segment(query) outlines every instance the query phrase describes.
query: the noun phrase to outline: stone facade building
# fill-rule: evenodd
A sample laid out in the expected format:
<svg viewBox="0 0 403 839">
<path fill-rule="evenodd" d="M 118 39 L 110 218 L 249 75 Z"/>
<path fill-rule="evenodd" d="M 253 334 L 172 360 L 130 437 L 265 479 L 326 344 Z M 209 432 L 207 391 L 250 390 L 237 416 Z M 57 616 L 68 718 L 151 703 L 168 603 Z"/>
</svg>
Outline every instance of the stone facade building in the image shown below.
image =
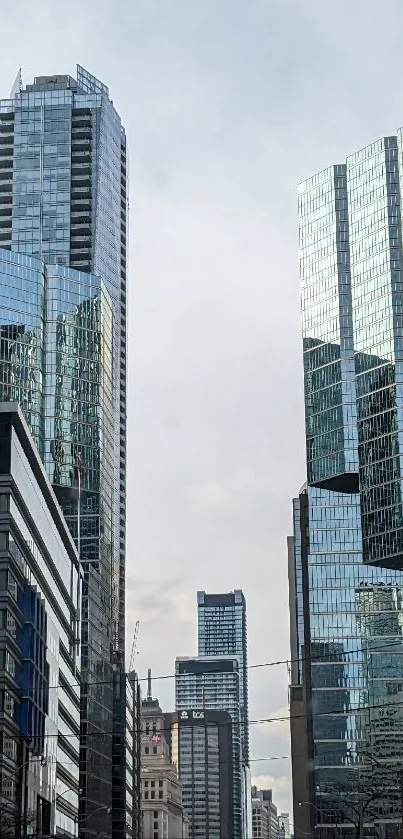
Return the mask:
<svg viewBox="0 0 403 839">
<path fill-rule="evenodd" d="M 142 701 L 141 724 L 141 788 L 142 834 L 143 839 L 187 839 L 187 821 L 183 812 L 181 787 L 176 768 L 171 762 L 165 728 L 165 721 L 163 712 L 157 699 L 153 699 L 151 695 L 151 678 L 149 684 L 147 698 Z"/>
</svg>

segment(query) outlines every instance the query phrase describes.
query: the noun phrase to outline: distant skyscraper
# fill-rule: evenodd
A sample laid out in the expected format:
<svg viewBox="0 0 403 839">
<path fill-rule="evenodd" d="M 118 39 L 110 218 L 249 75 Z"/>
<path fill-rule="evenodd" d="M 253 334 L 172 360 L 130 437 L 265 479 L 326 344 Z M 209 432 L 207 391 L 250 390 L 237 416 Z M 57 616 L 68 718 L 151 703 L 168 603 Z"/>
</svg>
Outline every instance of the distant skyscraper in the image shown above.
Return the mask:
<svg viewBox="0 0 403 839">
<path fill-rule="evenodd" d="M 241 713 L 241 732 L 242 758 L 245 765 L 249 765 L 249 729 L 248 696 L 247 641 L 247 627 L 246 604 L 245 597 L 240 589 L 233 592 L 218 594 L 208 594 L 204 591 L 199 591 L 197 595 L 198 609 L 198 656 L 238 656 L 240 667 Z"/>
<path fill-rule="evenodd" d="M 239 660 L 237 656 L 209 657 L 177 658 L 175 665 L 175 706 L 177 711 L 200 710 L 210 710 L 225 711 L 229 713 L 232 724 L 233 775 L 233 839 L 242 839 L 242 781 L 240 685 Z"/>
<path fill-rule="evenodd" d="M 403 136 L 400 130 L 396 136 L 383 139 L 349 157 L 346 163 L 326 169 L 301 185 L 299 205 L 307 455 L 307 484 L 294 501 L 294 538 L 289 541 L 291 640 L 293 655 L 291 701 L 291 731 L 294 771 L 294 823 L 296 830 L 312 832 L 318 824 L 349 836 L 353 812 L 360 812 L 368 830 L 386 836 L 398 832 L 401 816 L 400 765 L 396 746 L 403 738 L 402 666 L 403 656 L 403 520 L 402 495 L 403 431 L 403 270 L 401 196 L 403 181 Z"/>
<path fill-rule="evenodd" d="M 214 594 L 207 594 L 204 590 L 197 593 L 198 605 L 198 656 L 226 656 L 237 655 L 239 662 L 241 701 L 241 744 L 242 762 L 243 836 L 249 836 L 251 828 L 251 804 L 249 758 L 249 722 L 248 699 L 247 632 L 246 599 L 241 589 L 233 592 Z"/>
<path fill-rule="evenodd" d="M 2 256 L 1 296 L 0 399 L 18 399 L 30 425 L 49 476 L 74 538 L 78 541 L 85 574 L 83 601 L 82 652 L 83 672 L 80 786 L 82 790 L 80 821 L 84 832 L 105 830 L 105 804 L 112 801 L 112 740 L 104 735 L 113 728 L 113 670 L 122 669 L 124 660 L 126 421 L 126 248 L 127 194 L 125 133 L 106 86 L 78 65 L 76 79 L 64 75 L 42 76 L 24 88 L 18 75 L 9 100 L 0 101 L 0 246 L 15 255 Z M 81 514 L 78 518 L 78 486 L 79 482 Z"/>
</svg>

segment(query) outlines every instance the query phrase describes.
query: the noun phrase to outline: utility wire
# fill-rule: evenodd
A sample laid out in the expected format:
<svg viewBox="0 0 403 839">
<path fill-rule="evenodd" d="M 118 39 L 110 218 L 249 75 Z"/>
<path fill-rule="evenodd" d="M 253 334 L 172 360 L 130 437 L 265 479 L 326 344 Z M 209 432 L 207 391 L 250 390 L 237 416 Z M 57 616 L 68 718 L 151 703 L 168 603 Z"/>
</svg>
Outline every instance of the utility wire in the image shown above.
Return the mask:
<svg viewBox="0 0 403 839">
<path fill-rule="evenodd" d="M 335 658 L 312 658 L 312 656 L 302 656 L 294 659 L 287 659 L 277 660 L 254 664 L 246 666 L 248 670 L 258 669 L 281 665 L 286 665 L 310 660 L 313 665 L 324 665 L 328 664 L 337 665 L 345 665 L 351 663 Z M 392 647 L 398 647 L 401 643 L 401 649 L 396 649 L 396 654 L 403 654 L 403 636 L 397 640 L 382 644 L 377 644 L 375 649 L 364 649 L 364 642 L 359 646 L 343 651 L 339 654 L 344 656 L 359 653 L 374 655 L 384 649 Z M 82 687 L 83 684 L 91 687 L 96 686 L 109 685 L 113 684 L 114 679 L 87 682 L 84 678 L 81 683 L 77 682 L 68 683 L 68 687 Z M 176 673 L 157 676 L 152 676 L 153 682 L 158 681 L 178 678 L 182 679 L 195 676 L 197 674 L 189 673 L 178 674 Z M 201 675 L 217 675 L 229 671 L 224 671 L 217 669 Z M 334 641 L 330 642 L 320 641 L 310 643 L 316 644 L 339 643 L 340 641 Z M 149 677 L 137 677 L 137 682 L 147 682 Z M 47 686 L 49 690 L 60 688 L 60 684 Z M 228 654 L 228 656 L 216 656 L 219 657 L 236 657 L 236 654 Z M 368 643 L 373 643 L 373 641 L 368 641 Z"/>
<path fill-rule="evenodd" d="M 403 700 L 398 702 L 388 702 L 371 705 L 360 708 L 341 709 L 340 707 L 330 711 L 305 713 L 291 716 L 290 714 L 279 717 L 270 717 L 246 721 L 244 720 L 214 723 L 216 728 L 232 726 L 235 731 L 239 728 L 245 726 L 259 725 L 280 722 L 287 722 L 291 720 L 305 719 L 310 717 L 317 718 L 340 716 L 359 715 L 363 715 L 372 710 L 379 710 L 385 708 L 392 710 L 398 708 L 403 707 Z M 171 727 L 167 728 L 160 728 L 154 732 L 141 729 L 129 729 L 126 725 L 123 730 L 105 731 L 83 732 L 79 734 L 73 733 L 68 735 L 60 732 L 60 735 L 65 738 L 73 737 L 77 739 L 89 737 L 121 736 L 125 731 L 133 736 L 142 735 L 149 735 L 151 739 L 153 735 L 171 731 Z M 18 740 L 27 738 L 21 735 L 11 736 L 9 738 Z M 45 735 L 46 738 L 59 737 L 59 733 Z M 205 708 L 205 712 L 219 710 Z M 172 714 L 180 714 L 182 711 L 176 711 Z M 158 741 L 154 741 L 155 746 Z"/>
</svg>

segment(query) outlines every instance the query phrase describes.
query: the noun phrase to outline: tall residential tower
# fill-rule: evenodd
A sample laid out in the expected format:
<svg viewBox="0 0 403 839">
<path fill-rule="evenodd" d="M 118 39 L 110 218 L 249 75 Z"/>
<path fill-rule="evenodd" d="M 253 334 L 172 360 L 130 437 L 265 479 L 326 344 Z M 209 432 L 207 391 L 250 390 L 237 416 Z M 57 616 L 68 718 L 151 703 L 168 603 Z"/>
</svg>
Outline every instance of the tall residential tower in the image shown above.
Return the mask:
<svg viewBox="0 0 403 839">
<path fill-rule="evenodd" d="M 80 787 L 82 791 L 80 822 L 84 830 L 105 830 L 105 805 L 110 803 L 112 829 L 112 777 L 113 673 L 124 668 L 126 408 L 126 257 L 127 193 L 125 132 L 105 85 L 78 65 L 76 79 L 66 75 L 40 76 L 24 88 L 19 73 L 9 99 L 0 101 L 0 292 L 2 298 L 0 352 L 0 399 L 19 401 L 79 551 L 84 573 L 81 644 L 82 670 Z"/>
<path fill-rule="evenodd" d="M 291 727 L 294 776 L 294 823 L 297 830 L 320 836 L 323 831 L 339 831 L 339 835 L 397 836 L 402 817 L 403 663 L 403 270 L 401 199 L 403 184 L 403 136 L 401 130 L 350 156 L 345 163 L 324 170 L 301 185 L 299 200 L 307 461 L 307 482 L 294 502 L 294 538 L 289 541 L 291 636 L 293 655 L 291 699 Z"/>
<path fill-rule="evenodd" d="M 250 835 L 252 827 L 252 817 L 251 782 L 249 763 L 249 722 L 248 699 L 247 629 L 246 599 L 241 589 L 232 592 L 212 594 L 201 591 L 197 592 L 198 608 L 198 656 L 237 656 L 239 663 L 240 687 L 240 722 L 242 773 L 242 819 L 243 823 L 242 832 L 245 837 Z"/>
</svg>

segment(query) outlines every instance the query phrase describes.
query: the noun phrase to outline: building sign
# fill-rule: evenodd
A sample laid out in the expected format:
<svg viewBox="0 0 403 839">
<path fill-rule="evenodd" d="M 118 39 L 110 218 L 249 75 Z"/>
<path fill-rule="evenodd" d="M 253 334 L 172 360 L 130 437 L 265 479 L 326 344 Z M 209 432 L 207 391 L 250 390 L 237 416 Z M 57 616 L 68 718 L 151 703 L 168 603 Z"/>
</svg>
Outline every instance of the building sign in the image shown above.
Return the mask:
<svg viewBox="0 0 403 839">
<path fill-rule="evenodd" d="M 162 738 L 160 733 L 154 733 L 150 736 L 150 740 L 154 743 L 160 743 Z"/>
<path fill-rule="evenodd" d="M 184 710 L 180 712 L 180 721 L 199 720 L 205 720 L 205 712 L 202 710 L 194 710 L 190 711 Z"/>
</svg>

